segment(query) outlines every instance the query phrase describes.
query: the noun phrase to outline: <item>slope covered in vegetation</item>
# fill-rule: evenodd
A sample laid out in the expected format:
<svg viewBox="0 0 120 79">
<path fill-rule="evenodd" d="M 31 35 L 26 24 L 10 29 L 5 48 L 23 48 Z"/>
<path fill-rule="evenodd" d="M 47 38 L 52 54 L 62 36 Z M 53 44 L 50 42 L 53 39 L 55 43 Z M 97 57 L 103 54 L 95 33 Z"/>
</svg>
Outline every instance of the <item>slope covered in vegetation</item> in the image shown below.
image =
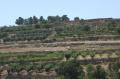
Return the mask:
<svg viewBox="0 0 120 79">
<path fill-rule="evenodd" d="M 15 41 L 23 41 L 38 40 L 47 42 L 48 41 L 64 41 L 68 39 L 71 40 L 98 40 L 103 38 L 106 39 L 112 38 L 115 39 L 119 39 L 120 30 L 120 19 L 105 18 L 97 19 L 90 19 L 86 20 L 80 19 L 77 17 L 74 18 L 74 20 L 70 20 L 67 16 L 68 15 L 63 15 L 62 17 L 58 16 L 48 16 L 47 20 L 46 18 L 45 20 L 41 15 L 40 19 L 34 16 L 27 19 L 24 19 L 20 17 L 16 20 L 16 24 L 18 24 L 18 26 L 11 26 L 9 27 L 5 26 L 0 28 L 0 39 L 4 41 L 4 42 Z"/>
<path fill-rule="evenodd" d="M 43 16 L 39 18 L 35 16 L 31 17 L 25 19 L 21 17 L 20 17 L 14 22 L 18 25 L 14 26 L 6 26 L 0 27 L 0 79 L 2 78 L 7 79 L 56 79 L 54 78 L 61 79 L 120 79 L 120 25 L 120 19 L 110 18 L 87 19 L 79 19 L 79 17 L 75 17 L 74 20 L 70 20 L 68 16 L 66 15 L 62 15 L 64 16 L 48 16 L 46 20 Z"/>
</svg>

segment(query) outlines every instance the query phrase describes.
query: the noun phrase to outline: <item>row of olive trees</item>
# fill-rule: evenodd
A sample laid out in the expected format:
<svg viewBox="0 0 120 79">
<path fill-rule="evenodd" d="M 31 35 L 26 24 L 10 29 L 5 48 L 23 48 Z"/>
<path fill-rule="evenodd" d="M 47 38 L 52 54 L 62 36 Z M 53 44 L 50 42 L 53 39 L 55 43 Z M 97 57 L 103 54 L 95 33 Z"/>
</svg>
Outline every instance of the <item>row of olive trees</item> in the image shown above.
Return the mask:
<svg viewBox="0 0 120 79">
<path fill-rule="evenodd" d="M 115 62 L 110 63 L 107 68 L 104 68 L 104 66 L 98 65 L 94 65 L 90 64 L 86 65 L 81 65 L 78 61 L 74 60 L 71 61 L 63 62 L 57 64 L 53 63 L 39 64 L 41 63 L 37 64 L 26 64 L 28 63 L 24 64 L 14 63 L 10 63 L 8 69 L 10 70 L 8 71 L 14 72 L 18 72 L 22 70 L 27 70 L 28 72 L 32 70 L 36 70 L 38 73 L 38 71 L 43 72 L 48 72 L 52 70 L 55 70 L 56 71 L 58 79 L 120 79 L 120 70 L 119 72 L 120 66 L 120 62 L 119 60 Z"/>
<path fill-rule="evenodd" d="M 2 39 L 6 42 L 9 41 L 23 41 L 28 40 L 26 41 L 35 40 L 42 40 L 48 37 L 52 32 L 53 31 L 46 29 L 41 30 L 43 29 L 39 30 L 35 30 L 31 31 L 33 30 L 27 31 L 20 31 L 18 32 L 14 35 L 10 37 L 7 37 L 7 36 Z"/>
</svg>

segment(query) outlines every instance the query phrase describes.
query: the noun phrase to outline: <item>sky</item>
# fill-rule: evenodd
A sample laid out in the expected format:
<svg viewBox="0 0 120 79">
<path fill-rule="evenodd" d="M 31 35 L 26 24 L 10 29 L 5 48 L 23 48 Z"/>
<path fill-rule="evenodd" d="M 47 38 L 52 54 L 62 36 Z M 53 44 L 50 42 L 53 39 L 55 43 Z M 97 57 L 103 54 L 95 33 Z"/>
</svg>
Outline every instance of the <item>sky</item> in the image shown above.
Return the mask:
<svg viewBox="0 0 120 79">
<path fill-rule="evenodd" d="M 85 19 L 100 18 L 120 18 L 120 0 L 0 0 L 0 26 L 7 25 L 15 25 L 15 20 L 19 17 L 27 18 L 34 15 L 38 17 L 40 16 L 44 16 L 46 18 L 48 16 L 60 15 L 61 16 L 65 14 L 72 19 L 77 16 L 81 18 L 81 19 Z"/>
</svg>

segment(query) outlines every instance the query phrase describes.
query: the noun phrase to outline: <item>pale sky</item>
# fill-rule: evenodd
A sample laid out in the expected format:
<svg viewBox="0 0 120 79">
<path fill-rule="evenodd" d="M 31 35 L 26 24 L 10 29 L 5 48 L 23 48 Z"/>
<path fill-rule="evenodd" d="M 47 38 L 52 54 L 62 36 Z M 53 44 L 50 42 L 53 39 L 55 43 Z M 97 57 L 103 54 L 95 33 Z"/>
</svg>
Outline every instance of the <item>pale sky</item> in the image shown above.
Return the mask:
<svg viewBox="0 0 120 79">
<path fill-rule="evenodd" d="M 15 19 L 19 17 L 20 16 L 24 18 L 28 18 L 30 16 L 38 16 L 36 17 L 42 16 L 46 17 L 50 15 L 60 15 L 60 16 L 64 14 L 68 15 L 72 20 L 73 18 L 73 17 L 77 16 L 84 19 L 99 18 L 120 18 L 120 0 L 0 0 L 0 26 L 5 25 L 14 25 Z"/>
</svg>

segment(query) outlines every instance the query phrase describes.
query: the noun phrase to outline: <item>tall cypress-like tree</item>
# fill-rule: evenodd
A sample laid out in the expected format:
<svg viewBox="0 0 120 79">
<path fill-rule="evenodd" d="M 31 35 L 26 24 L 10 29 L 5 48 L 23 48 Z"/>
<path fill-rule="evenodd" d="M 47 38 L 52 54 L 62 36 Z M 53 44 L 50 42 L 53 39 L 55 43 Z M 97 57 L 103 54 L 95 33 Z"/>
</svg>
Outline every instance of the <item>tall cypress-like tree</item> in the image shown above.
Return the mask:
<svg viewBox="0 0 120 79">
<path fill-rule="evenodd" d="M 33 19 L 34 18 L 30 17 L 28 19 L 28 24 L 33 24 Z"/>
<path fill-rule="evenodd" d="M 46 22 L 43 16 L 40 16 L 39 21 L 41 23 L 45 23 Z"/>
<path fill-rule="evenodd" d="M 33 16 L 33 24 L 37 24 L 38 22 L 38 18 L 35 16 Z"/>
</svg>

